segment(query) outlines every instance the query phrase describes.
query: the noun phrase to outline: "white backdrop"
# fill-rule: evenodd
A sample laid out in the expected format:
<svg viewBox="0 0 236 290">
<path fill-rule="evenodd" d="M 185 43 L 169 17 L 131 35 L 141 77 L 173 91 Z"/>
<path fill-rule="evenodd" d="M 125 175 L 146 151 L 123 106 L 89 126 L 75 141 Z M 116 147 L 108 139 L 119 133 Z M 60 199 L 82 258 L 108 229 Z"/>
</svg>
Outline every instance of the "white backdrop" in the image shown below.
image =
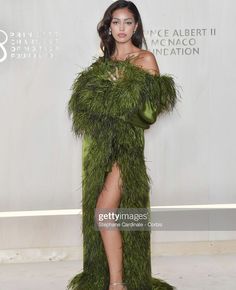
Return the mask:
<svg viewBox="0 0 236 290">
<path fill-rule="evenodd" d="M 71 131 L 71 122 L 68 118 L 66 105 L 70 97 L 70 87 L 77 72 L 90 64 L 93 56 L 99 54 L 99 38 L 96 31 L 97 24 L 112 1 L 71 1 L 0 0 L 0 124 L 1 128 L 0 159 L 0 211 L 13 211 L 81 208 L 81 140 L 76 140 Z M 235 1 L 191 0 L 167 1 L 146 0 L 134 1 L 141 14 L 148 47 L 156 56 L 161 73 L 171 73 L 182 88 L 182 99 L 172 114 L 160 117 L 154 126 L 145 132 L 146 140 L 145 154 L 149 173 L 152 179 L 151 201 L 153 205 L 172 205 L 226 203 L 236 203 L 236 181 L 235 177 L 236 161 L 236 137 L 234 128 L 235 116 L 235 97 L 236 75 L 234 65 L 236 60 L 235 20 L 234 12 L 236 7 Z M 0 240 L 0 248 L 51 246 L 76 246 L 81 241 L 77 231 L 81 221 L 77 217 L 33 217 L 35 218 L 0 219 L 0 231 L 3 235 Z M 184 238 L 175 236 L 165 236 L 164 240 L 187 239 L 209 239 L 208 232 L 201 235 L 190 234 Z M 216 233 L 213 238 L 229 238 L 229 232 L 222 236 Z M 16 239 L 20 230 L 20 237 Z"/>
</svg>

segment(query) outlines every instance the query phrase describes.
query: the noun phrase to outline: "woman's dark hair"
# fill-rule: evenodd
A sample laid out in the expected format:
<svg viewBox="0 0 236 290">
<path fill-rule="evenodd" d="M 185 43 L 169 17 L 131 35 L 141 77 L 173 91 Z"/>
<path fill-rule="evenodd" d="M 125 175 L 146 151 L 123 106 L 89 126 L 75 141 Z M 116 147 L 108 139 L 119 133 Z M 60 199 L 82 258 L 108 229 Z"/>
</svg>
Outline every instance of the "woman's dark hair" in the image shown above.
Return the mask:
<svg viewBox="0 0 236 290">
<path fill-rule="evenodd" d="M 138 24 L 136 31 L 132 36 L 131 40 L 133 44 L 134 45 L 139 48 L 142 48 L 143 43 L 144 44 L 147 50 L 147 46 L 146 41 L 144 37 L 142 21 L 141 22 L 141 17 L 137 8 L 133 2 L 129 1 L 122 0 L 118 0 L 110 5 L 105 12 L 102 20 L 98 23 L 97 28 L 98 33 L 101 39 L 100 46 L 100 47 L 104 54 L 104 59 L 110 59 L 113 54 L 115 51 L 115 40 L 112 35 L 109 35 L 109 29 L 112 18 L 112 16 L 113 12 L 117 9 L 124 8 L 128 8 L 128 9 L 133 15 L 135 22 L 135 23 L 139 23 Z"/>
</svg>

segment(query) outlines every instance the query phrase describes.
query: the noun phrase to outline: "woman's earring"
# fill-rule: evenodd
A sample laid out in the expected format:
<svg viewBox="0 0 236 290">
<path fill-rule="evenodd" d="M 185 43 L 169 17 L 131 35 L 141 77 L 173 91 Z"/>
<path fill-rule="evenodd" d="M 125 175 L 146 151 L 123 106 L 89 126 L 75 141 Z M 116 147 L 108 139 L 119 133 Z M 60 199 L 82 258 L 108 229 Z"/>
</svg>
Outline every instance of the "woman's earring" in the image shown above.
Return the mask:
<svg viewBox="0 0 236 290">
<path fill-rule="evenodd" d="M 111 35 L 111 28 L 109 28 L 109 35 Z"/>
<path fill-rule="evenodd" d="M 136 30 L 135 31 L 134 29 L 133 34 L 135 34 Z"/>
</svg>

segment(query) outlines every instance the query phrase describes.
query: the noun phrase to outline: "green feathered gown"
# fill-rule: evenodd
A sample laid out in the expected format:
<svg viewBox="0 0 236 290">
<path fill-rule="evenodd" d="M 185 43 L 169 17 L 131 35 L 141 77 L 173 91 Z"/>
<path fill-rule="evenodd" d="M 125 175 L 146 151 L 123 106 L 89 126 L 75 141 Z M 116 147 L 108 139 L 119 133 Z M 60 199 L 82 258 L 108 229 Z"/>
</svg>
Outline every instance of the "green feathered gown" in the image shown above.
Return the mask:
<svg viewBox="0 0 236 290">
<path fill-rule="evenodd" d="M 150 186 L 150 179 L 146 171 L 144 152 L 144 130 L 149 128 L 156 120 L 159 113 L 172 111 L 177 101 L 177 89 L 173 78 L 169 75 L 152 75 L 128 60 L 122 61 L 105 60 L 101 57 L 95 57 L 95 61 L 87 68 L 78 73 L 72 85 L 72 94 L 68 104 L 68 113 L 72 120 L 72 130 L 76 137 L 82 137 L 83 144 L 82 149 L 82 222 L 83 244 L 83 271 L 79 273 L 68 282 L 67 289 L 74 290 L 107 290 L 109 285 L 109 269 L 100 231 L 95 230 L 94 223 L 95 208 L 97 199 L 101 191 L 107 174 L 112 169 L 112 164 L 116 161 L 120 167 L 122 182 L 122 196 L 120 208 L 150 208 L 149 192 Z M 151 264 L 150 237 L 150 231 L 121 231 L 123 246 L 123 259 L 124 275 L 123 279 L 127 284 L 128 290 L 159 290 L 176 289 L 175 287 L 160 279 L 152 277 Z M 111 80 L 109 72 L 115 75 L 115 68 L 124 72 L 121 77 L 115 80 Z"/>
</svg>

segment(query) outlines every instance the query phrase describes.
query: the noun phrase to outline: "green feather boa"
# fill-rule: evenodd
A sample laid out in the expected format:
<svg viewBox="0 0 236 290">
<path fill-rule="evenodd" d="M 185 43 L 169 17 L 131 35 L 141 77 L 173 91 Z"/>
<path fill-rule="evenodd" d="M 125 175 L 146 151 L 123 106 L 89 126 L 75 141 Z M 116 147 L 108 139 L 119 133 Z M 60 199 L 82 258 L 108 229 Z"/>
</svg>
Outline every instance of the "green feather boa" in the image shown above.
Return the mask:
<svg viewBox="0 0 236 290">
<path fill-rule="evenodd" d="M 104 61 L 99 57 L 87 68 L 78 73 L 71 88 L 72 94 L 68 104 L 68 113 L 72 120 L 72 130 L 77 137 L 83 137 L 82 209 L 83 255 L 83 271 L 75 276 L 68 285 L 68 289 L 75 290 L 107 290 L 109 283 L 109 269 L 100 233 L 94 229 L 94 211 L 97 199 L 102 189 L 106 176 L 111 169 L 115 160 L 119 166 L 122 180 L 122 196 L 120 208 L 150 208 L 149 192 L 150 188 L 150 179 L 147 173 L 144 155 L 144 128 L 148 128 L 150 124 L 154 123 L 159 114 L 172 111 L 177 101 L 178 91 L 171 75 L 152 75 L 128 61 Z M 150 231 L 121 231 L 123 246 L 124 279 L 128 286 L 128 290 L 166 290 L 175 288 L 164 281 L 160 279 L 152 277 L 151 266 Z M 117 67 L 120 72 L 123 68 L 124 74 L 116 80 L 110 80 L 110 73 L 114 74 Z M 154 118 L 150 119 L 144 116 L 143 111 L 147 104 L 152 110 Z M 135 117 L 139 116 L 139 123 L 135 123 Z"/>
<path fill-rule="evenodd" d="M 134 113 L 137 113 L 141 106 L 147 101 L 151 103 L 153 108 L 156 110 L 158 115 L 163 112 L 168 112 L 172 111 L 178 99 L 179 92 L 173 78 L 169 75 L 153 75 L 131 63 L 129 60 L 121 61 L 103 61 L 100 56 L 92 65 L 78 73 L 72 85 L 72 95 L 68 105 L 69 118 L 72 114 L 73 124 L 72 130 L 77 135 L 83 135 L 85 132 L 96 135 L 99 131 L 98 129 L 102 129 L 104 125 L 113 121 L 124 120 L 126 123 Z M 125 69 L 125 76 L 115 81 L 109 81 L 109 72 L 113 73 L 116 67 Z"/>
</svg>

